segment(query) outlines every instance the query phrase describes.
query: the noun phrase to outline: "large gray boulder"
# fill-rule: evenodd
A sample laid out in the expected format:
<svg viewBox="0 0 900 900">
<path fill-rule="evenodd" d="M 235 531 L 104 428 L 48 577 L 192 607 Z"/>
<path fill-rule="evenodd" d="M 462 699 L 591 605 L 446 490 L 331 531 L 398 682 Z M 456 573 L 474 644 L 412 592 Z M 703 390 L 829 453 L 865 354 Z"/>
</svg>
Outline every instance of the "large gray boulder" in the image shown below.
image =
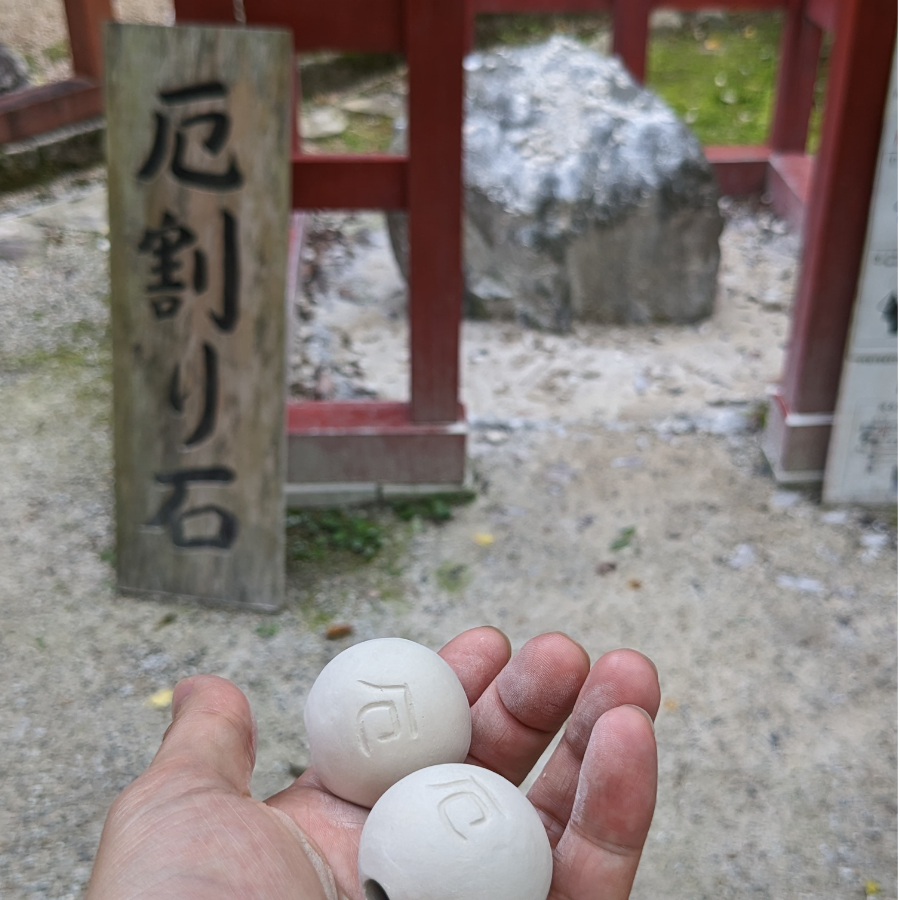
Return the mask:
<svg viewBox="0 0 900 900">
<path fill-rule="evenodd" d="M 722 228 L 713 173 L 695 136 L 659 98 L 638 86 L 616 58 L 602 57 L 570 39 L 556 37 L 542 45 L 474 54 L 466 59 L 467 83 L 464 135 L 465 157 L 465 256 L 467 312 L 488 317 L 514 317 L 540 327 L 565 331 L 574 319 L 607 323 L 692 322 L 712 313 L 719 257 L 718 239 Z M 390 216 L 392 242 L 402 270 L 406 270 L 406 217 Z"/>
</svg>

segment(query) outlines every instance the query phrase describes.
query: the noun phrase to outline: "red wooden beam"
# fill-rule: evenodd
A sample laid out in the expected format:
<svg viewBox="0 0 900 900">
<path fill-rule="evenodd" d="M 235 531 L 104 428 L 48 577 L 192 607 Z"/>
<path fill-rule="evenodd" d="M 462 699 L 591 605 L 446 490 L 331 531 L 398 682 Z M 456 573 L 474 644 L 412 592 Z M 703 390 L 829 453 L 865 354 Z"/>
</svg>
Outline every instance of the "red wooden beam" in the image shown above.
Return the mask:
<svg viewBox="0 0 900 900">
<path fill-rule="evenodd" d="M 59 128 L 101 115 L 103 110 L 103 92 L 100 84 L 86 78 L 75 78 L 69 80 L 18 91 L 0 97 L 0 145 L 25 140 Z"/>
<path fill-rule="evenodd" d="M 720 194 L 728 196 L 745 196 L 761 193 L 765 185 L 766 173 L 768 168 L 769 150 L 767 146 L 710 146 L 703 149 L 707 159 L 713 167 L 718 185 Z"/>
<path fill-rule="evenodd" d="M 294 2 L 290 0 L 245 0 L 246 21 L 248 25 L 288 28 L 292 30 L 297 51 L 338 50 L 345 52 L 403 52 L 405 48 L 403 0 L 341 0 L 337 2 Z M 178 22 L 218 23 L 235 23 L 232 0 L 176 0 Z"/>
<path fill-rule="evenodd" d="M 408 201 L 409 229 L 409 321 L 410 325 L 411 415 L 416 423 L 455 421 L 459 411 L 459 337 L 463 290 L 462 255 L 462 175 L 463 59 L 466 37 L 465 4 L 452 0 L 407 0 L 407 57 L 409 72 L 408 120 L 409 124 Z"/>
<path fill-rule="evenodd" d="M 406 158 L 390 156 L 352 156 L 303 154 L 293 159 L 293 208 L 298 209 L 404 209 L 407 204 L 407 184 L 408 164 Z"/>
<path fill-rule="evenodd" d="M 177 24 L 224 24 L 231 25 L 236 23 L 233 0 L 175 0 L 174 4 Z"/>
</svg>

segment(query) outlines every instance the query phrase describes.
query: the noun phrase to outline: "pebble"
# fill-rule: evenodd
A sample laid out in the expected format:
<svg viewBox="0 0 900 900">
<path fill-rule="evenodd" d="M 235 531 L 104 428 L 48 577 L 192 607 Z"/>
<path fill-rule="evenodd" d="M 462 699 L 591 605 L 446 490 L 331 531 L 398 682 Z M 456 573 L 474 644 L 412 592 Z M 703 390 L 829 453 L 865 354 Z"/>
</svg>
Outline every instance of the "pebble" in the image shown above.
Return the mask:
<svg viewBox="0 0 900 900">
<path fill-rule="evenodd" d="M 330 107 L 320 107 L 301 114 L 301 122 L 300 131 L 303 138 L 309 140 L 318 140 L 342 134 L 348 128 L 348 120 L 346 115 L 338 109 Z"/>
<path fill-rule="evenodd" d="M 822 583 L 815 579 L 807 577 L 800 577 L 783 574 L 777 576 L 776 582 L 780 587 L 804 593 L 822 593 L 824 590 Z"/>
<path fill-rule="evenodd" d="M 732 554 L 727 561 L 729 566 L 734 569 L 739 570 L 751 565 L 756 562 L 756 554 L 752 545 L 746 543 L 742 543 L 736 547 Z"/>
<path fill-rule="evenodd" d="M 770 496 L 769 503 L 770 508 L 775 509 L 782 509 L 791 507 L 797 504 L 802 499 L 802 493 L 791 491 L 776 491 Z"/>
</svg>

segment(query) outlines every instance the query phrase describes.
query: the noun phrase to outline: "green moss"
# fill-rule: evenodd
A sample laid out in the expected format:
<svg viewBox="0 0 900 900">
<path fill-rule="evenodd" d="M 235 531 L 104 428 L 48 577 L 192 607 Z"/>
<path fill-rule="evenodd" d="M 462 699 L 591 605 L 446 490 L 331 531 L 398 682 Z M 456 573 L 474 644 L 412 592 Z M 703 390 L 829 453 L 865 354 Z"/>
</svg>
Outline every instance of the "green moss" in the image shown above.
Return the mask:
<svg viewBox="0 0 900 900">
<path fill-rule="evenodd" d="M 62 40 L 47 48 L 43 51 L 46 59 L 51 63 L 55 63 L 70 58 L 70 51 L 69 42 L 66 40 Z"/>
<path fill-rule="evenodd" d="M 36 391 L 65 389 L 74 402 L 73 413 L 99 427 L 107 427 L 111 419 L 112 371 L 112 359 L 107 323 L 82 320 L 75 323 L 62 343 L 54 347 L 36 349 L 22 355 L 0 361 L 0 372 L 34 375 Z"/>
<path fill-rule="evenodd" d="M 342 509 L 301 510 L 289 512 L 286 520 L 288 553 L 292 559 L 299 561 L 322 560 L 329 553 L 350 553 L 367 560 L 375 556 L 382 544 L 382 526 L 365 512 L 352 512 Z"/>
<path fill-rule="evenodd" d="M 471 583 L 472 575 L 470 568 L 465 564 L 449 561 L 442 564 L 437 570 L 435 575 L 438 586 L 446 592 L 453 593 L 461 591 Z"/>
<path fill-rule="evenodd" d="M 782 19 L 781 13 L 731 14 L 720 20 L 688 17 L 684 28 L 656 32 L 651 38 L 648 56 L 648 86 L 661 95 L 695 132 L 703 144 L 763 144 L 768 138 L 774 101 Z M 816 109 L 821 110 L 830 45 L 825 43 L 820 59 L 820 75 L 816 90 Z M 815 113 L 811 124 L 810 147 L 817 145 L 821 116 Z"/>
<path fill-rule="evenodd" d="M 354 113 L 348 115 L 348 127 L 341 135 L 307 143 L 312 149 L 308 152 L 323 153 L 384 153 L 389 149 L 393 136 L 393 120 L 388 117 Z"/>
<path fill-rule="evenodd" d="M 435 522 L 448 521 L 452 516 L 452 507 L 471 503 L 476 497 L 475 491 L 467 490 L 436 494 L 397 501 L 390 503 L 391 508 L 397 517 L 404 521 L 409 521 L 415 518 Z"/>
</svg>

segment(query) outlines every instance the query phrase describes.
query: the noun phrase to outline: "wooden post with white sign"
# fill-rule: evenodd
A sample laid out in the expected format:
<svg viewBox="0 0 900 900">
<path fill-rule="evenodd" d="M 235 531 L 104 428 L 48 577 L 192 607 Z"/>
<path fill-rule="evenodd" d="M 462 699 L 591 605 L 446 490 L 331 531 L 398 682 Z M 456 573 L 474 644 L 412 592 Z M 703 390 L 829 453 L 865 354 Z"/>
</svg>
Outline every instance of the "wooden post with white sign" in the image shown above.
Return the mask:
<svg viewBox="0 0 900 900">
<path fill-rule="evenodd" d="M 163 27 L 111 24 L 106 35 L 106 80 L 112 325 L 114 360 L 114 424 L 118 587 L 121 591 L 250 609 L 278 609 L 284 594 L 285 300 L 290 191 L 289 173 L 292 43 L 287 31 L 207 27 Z"/>
</svg>

